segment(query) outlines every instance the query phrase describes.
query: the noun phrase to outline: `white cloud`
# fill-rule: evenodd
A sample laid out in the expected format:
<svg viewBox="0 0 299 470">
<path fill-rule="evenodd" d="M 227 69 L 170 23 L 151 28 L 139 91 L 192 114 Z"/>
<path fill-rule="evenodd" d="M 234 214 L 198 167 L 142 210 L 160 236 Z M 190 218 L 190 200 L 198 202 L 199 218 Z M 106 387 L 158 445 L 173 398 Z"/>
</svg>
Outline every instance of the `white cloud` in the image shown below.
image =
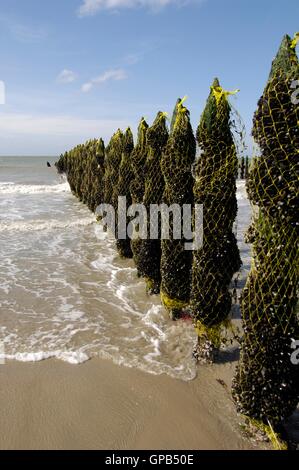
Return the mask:
<svg viewBox="0 0 299 470">
<path fill-rule="evenodd" d="M 123 69 L 109 69 L 99 76 L 83 84 L 81 90 L 85 93 L 89 92 L 95 85 L 99 85 L 111 80 L 116 81 L 118 81 L 126 79 L 127 77 L 126 71 Z"/>
<path fill-rule="evenodd" d="M 190 2 L 189 0 L 84 0 L 78 10 L 78 16 L 80 17 L 89 16 L 93 15 L 102 10 L 116 10 L 120 9 L 129 8 L 144 7 L 153 10 L 159 10 L 171 4 L 178 5 L 184 5 Z M 196 0 L 201 1 L 203 0 Z"/>
<path fill-rule="evenodd" d="M 88 83 L 83 84 L 81 90 L 82 88 L 82 92 L 86 93 L 90 91 L 92 89 L 93 85 L 91 82 L 86 82 Z"/>
<path fill-rule="evenodd" d="M 65 69 L 61 71 L 57 78 L 57 81 L 60 83 L 66 84 L 71 83 L 75 81 L 77 77 L 75 73 L 73 71 L 66 69 Z"/>
</svg>

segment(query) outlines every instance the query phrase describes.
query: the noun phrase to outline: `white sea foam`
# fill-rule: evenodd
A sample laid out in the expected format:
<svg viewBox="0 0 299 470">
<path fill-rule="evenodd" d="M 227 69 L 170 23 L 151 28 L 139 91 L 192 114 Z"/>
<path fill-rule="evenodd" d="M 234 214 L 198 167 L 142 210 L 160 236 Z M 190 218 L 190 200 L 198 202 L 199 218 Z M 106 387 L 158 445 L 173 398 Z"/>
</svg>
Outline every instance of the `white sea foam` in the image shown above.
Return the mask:
<svg viewBox="0 0 299 470">
<path fill-rule="evenodd" d="M 100 271 L 109 271 L 109 272 L 114 268 L 113 263 L 113 261 L 115 257 L 115 253 L 110 253 L 112 254 L 104 255 L 105 254 L 102 255 L 97 259 L 91 262 L 91 265 L 95 270 Z"/>
<path fill-rule="evenodd" d="M 70 192 L 70 188 L 68 183 L 64 182 L 59 184 L 47 185 L 29 185 L 17 184 L 10 182 L 0 182 L 0 194 L 19 194 L 28 195 L 32 194 L 53 193 L 57 193 Z"/>
<path fill-rule="evenodd" d="M 88 361 L 90 358 L 86 353 L 79 351 L 74 352 L 66 351 L 61 351 L 56 357 L 61 360 L 62 360 L 71 364 L 80 364 Z"/>
<path fill-rule="evenodd" d="M 157 362 L 156 359 L 157 358 L 161 356 L 161 353 L 159 347 L 160 347 L 160 343 L 158 339 L 150 338 L 150 341 L 153 346 L 153 352 L 151 352 L 144 356 L 144 359 L 149 362 L 152 363 L 152 362 L 156 363 Z"/>
<path fill-rule="evenodd" d="M 71 364 L 80 364 L 88 361 L 91 358 L 83 352 L 79 351 L 66 351 L 58 350 L 56 351 L 44 351 L 23 353 L 9 354 L 0 353 L 0 360 L 14 360 L 20 362 L 39 362 L 48 359 L 55 358 Z"/>
<path fill-rule="evenodd" d="M 142 318 L 142 322 L 147 326 L 151 328 L 157 333 L 159 337 L 165 339 L 166 335 L 164 331 L 158 326 L 157 321 L 162 315 L 163 309 L 161 305 L 153 305 L 148 311 Z"/>
<path fill-rule="evenodd" d="M 239 180 L 236 182 L 237 190 L 237 200 L 244 200 L 248 199 L 246 188 L 246 181 L 244 180 Z"/>
<path fill-rule="evenodd" d="M 86 217 L 85 219 L 81 219 L 70 221 L 49 220 L 43 221 L 44 220 L 16 221 L 0 221 L 0 232 L 14 231 L 19 232 L 26 232 L 41 231 L 57 229 L 62 229 L 87 226 L 97 223 L 93 217 Z"/>
<path fill-rule="evenodd" d="M 105 233 L 105 241 L 98 235 L 102 230 L 86 207 L 68 196 L 69 188 L 67 184 L 39 185 L 14 185 L 10 180 L 13 176 L 7 175 L 5 184 L 0 182 L 0 193 L 2 206 L 7 211 L 6 201 L 10 202 L 8 219 L 1 218 L 0 227 L 1 237 L 0 254 L 3 258 L 3 266 L 0 270 L 0 282 L 2 325 L 0 335 L 4 340 L 3 358 L 27 362 L 41 361 L 45 359 L 54 358 L 73 364 L 79 364 L 93 357 L 107 358 L 120 365 L 138 368 L 155 375 L 167 374 L 178 379 L 191 380 L 196 374 L 196 366 L 191 354 L 196 337 L 192 323 L 183 321 L 172 322 L 161 305 L 159 297 L 146 297 L 144 281 L 137 278 L 133 262 L 120 260 L 110 235 Z M 238 234 L 248 225 L 249 208 L 244 181 L 238 181 L 239 217 Z M 13 197 L 19 194 L 37 194 L 37 197 Z M 53 237 L 47 230 L 58 229 Z"/>
</svg>

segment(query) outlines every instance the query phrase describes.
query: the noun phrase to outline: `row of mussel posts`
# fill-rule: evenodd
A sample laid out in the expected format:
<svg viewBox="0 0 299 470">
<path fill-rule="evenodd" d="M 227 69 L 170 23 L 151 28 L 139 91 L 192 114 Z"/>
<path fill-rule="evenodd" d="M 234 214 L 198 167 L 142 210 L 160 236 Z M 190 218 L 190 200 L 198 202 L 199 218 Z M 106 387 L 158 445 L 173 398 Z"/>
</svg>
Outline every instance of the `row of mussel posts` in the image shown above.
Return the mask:
<svg viewBox="0 0 299 470">
<path fill-rule="evenodd" d="M 298 228 L 297 213 L 299 188 L 298 184 L 299 114 L 292 83 L 299 78 L 298 58 L 295 50 L 298 34 L 294 40 L 286 35 L 272 64 L 270 75 L 253 120 L 253 136 L 260 149 L 260 155 L 252 161 L 248 175 L 248 161 L 238 159 L 231 123 L 231 107 L 226 93 L 215 78 L 195 136 L 190 123 L 190 116 L 183 99 L 177 101 L 169 130 L 165 113 L 159 112 L 150 128 L 143 118 L 139 125 L 137 142 L 135 146 L 130 128 L 123 133 L 118 129 L 105 149 L 103 140 L 92 140 L 62 155 L 56 165 L 59 172 L 65 173 L 73 193 L 94 212 L 100 203 L 110 204 L 117 213 L 119 196 L 126 196 L 126 205 L 141 204 L 148 210 L 152 204 L 203 205 L 203 244 L 193 251 L 185 249 L 185 239 L 163 239 L 158 227 L 159 236 L 153 239 L 137 236 L 132 239 L 115 236 L 118 253 L 123 257 L 133 258 L 140 277 L 145 278 L 148 294 L 160 294 L 163 304 L 174 320 L 190 312 L 199 338 L 195 356 L 201 361 L 214 361 L 230 323 L 232 297 L 229 289 L 234 275 L 240 268 L 241 262 L 233 227 L 237 215 L 236 176 L 246 177 L 248 196 L 255 209 L 255 215 L 247 236 L 253 247 L 253 265 L 241 297 L 241 308 L 244 334 L 242 338 L 240 359 L 233 382 L 233 397 L 239 412 L 247 416 L 250 422 L 272 437 L 277 447 L 281 445 L 277 434 L 284 433 L 284 422 L 296 409 L 299 399 L 299 366 L 295 348 L 299 341 L 299 328 L 296 308 L 298 280 Z M 170 224 L 170 233 L 174 232 L 174 218 Z M 196 160 L 197 146 L 201 152 Z"/>
</svg>

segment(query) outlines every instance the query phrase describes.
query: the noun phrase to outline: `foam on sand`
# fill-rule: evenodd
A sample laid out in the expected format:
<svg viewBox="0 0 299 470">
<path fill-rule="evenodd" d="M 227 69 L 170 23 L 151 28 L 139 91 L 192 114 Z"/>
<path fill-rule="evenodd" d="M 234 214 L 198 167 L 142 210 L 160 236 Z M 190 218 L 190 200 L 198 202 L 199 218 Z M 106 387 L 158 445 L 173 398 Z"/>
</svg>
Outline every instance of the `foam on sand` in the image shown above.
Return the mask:
<svg viewBox="0 0 299 470">
<path fill-rule="evenodd" d="M 88 355 L 80 351 L 65 351 L 60 350 L 51 352 L 47 351 L 42 351 L 27 353 L 22 353 L 10 354 L 0 353 L 0 361 L 10 361 L 14 360 L 20 362 L 38 362 L 49 359 L 54 358 L 67 362 L 71 364 L 80 364 L 85 362 L 90 359 Z"/>
</svg>

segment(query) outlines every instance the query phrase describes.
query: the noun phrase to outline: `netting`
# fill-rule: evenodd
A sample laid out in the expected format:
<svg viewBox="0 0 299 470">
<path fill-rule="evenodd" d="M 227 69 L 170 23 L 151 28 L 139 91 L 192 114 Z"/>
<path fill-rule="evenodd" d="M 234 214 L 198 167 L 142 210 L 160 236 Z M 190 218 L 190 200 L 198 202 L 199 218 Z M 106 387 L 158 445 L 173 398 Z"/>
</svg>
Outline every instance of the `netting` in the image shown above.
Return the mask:
<svg viewBox="0 0 299 470">
<path fill-rule="evenodd" d="M 121 162 L 123 149 L 123 133 L 119 129 L 112 137 L 106 149 L 105 166 L 104 189 L 104 201 L 106 204 L 110 204 L 114 206 L 114 199 L 113 195 L 114 189 L 118 184 L 119 172 L 119 167 Z"/>
<path fill-rule="evenodd" d="M 247 156 L 245 160 L 245 176 L 244 174 L 245 179 L 247 179 L 249 175 L 249 170 L 250 166 L 249 157 Z"/>
<path fill-rule="evenodd" d="M 253 135 L 261 150 L 261 156 L 256 158 L 250 170 L 247 186 L 249 198 L 254 206 L 256 215 L 248 236 L 253 245 L 254 261 L 242 297 L 241 309 L 244 328 L 244 339 L 241 351 L 241 358 L 233 384 L 233 395 L 239 411 L 265 425 L 270 425 L 277 429 L 285 418 L 292 414 L 299 400 L 299 368 L 291 360 L 292 351 L 291 346 L 292 340 L 299 339 L 299 326 L 296 308 L 297 300 L 299 258 L 298 245 L 298 217 L 297 213 L 299 193 L 298 160 L 299 144 L 299 118 L 298 105 L 292 101 L 292 82 L 299 79 L 299 65 L 295 50 L 295 43 L 286 35 L 272 66 L 270 76 L 254 117 Z"/>
<path fill-rule="evenodd" d="M 91 160 L 90 156 L 91 152 L 91 146 L 89 141 L 88 143 L 84 145 L 81 156 L 82 160 L 82 173 L 80 181 L 81 181 L 80 191 L 81 193 L 81 199 L 84 204 L 88 205 L 89 198 L 89 194 L 88 189 L 91 178 Z"/>
<path fill-rule="evenodd" d="M 148 125 L 144 119 L 142 118 L 138 128 L 138 136 L 137 143 L 132 153 L 131 158 L 131 164 L 133 175 L 133 177 L 130 185 L 132 202 L 135 204 L 138 204 L 143 202 L 145 180 L 145 167 L 147 155 L 147 147 L 146 138 L 148 127 Z"/>
<path fill-rule="evenodd" d="M 239 179 L 244 180 L 248 178 L 249 172 L 249 166 L 250 166 L 249 162 L 249 158 L 247 155 L 246 157 L 242 156 L 239 160 L 239 168 L 238 175 Z"/>
<path fill-rule="evenodd" d="M 245 157 L 242 157 L 240 161 L 239 162 L 239 175 L 240 179 L 245 179 Z"/>
<path fill-rule="evenodd" d="M 94 212 L 96 208 L 103 200 L 103 187 L 104 165 L 104 156 L 105 152 L 104 143 L 102 139 L 98 140 L 92 140 L 87 142 L 80 153 L 80 158 L 84 160 L 83 170 L 81 176 L 81 187 L 80 189 L 82 197 L 82 202 L 88 205 L 89 209 Z"/>
<path fill-rule="evenodd" d="M 190 117 L 189 112 L 183 105 L 183 100 L 178 100 L 175 110 L 172 125 L 172 130 L 166 147 L 161 160 L 161 167 L 165 183 L 165 187 L 163 197 L 163 202 L 169 207 L 173 204 L 179 204 L 181 211 L 181 215 L 183 215 L 182 210 L 184 204 L 192 205 L 193 201 L 193 178 L 191 169 L 195 159 L 196 147 L 196 142 L 190 122 Z M 179 317 L 182 311 L 182 308 L 188 305 L 190 297 L 192 252 L 185 249 L 186 238 L 174 239 L 173 217 L 171 217 L 169 222 L 169 239 L 162 240 L 161 274 L 162 278 L 161 289 L 161 298 L 163 303 L 173 318 Z M 182 222 L 181 220 L 180 228 L 182 233 Z"/>
<path fill-rule="evenodd" d="M 105 158 L 105 150 L 104 141 L 101 139 L 95 142 L 95 158 L 92 159 L 91 166 L 91 175 L 93 175 L 92 180 L 92 192 L 91 196 L 92 200 L 91 204 L 91 208 L 94 212 L 99 204 L 103 203 L 104 199 L 104 176 L 105 170 L 104 166 Z"/>
<path fill-rule="evenodd" d="M 105 151 L 103 139 L 98 140 L 94 139 L 78 146 L 61 156 L 56 165 L 58 172 L 66 174 L 72 191 L 80 201 L 88 205 L 91 211 L 95 211 L 97 205 L 103 202 L 103 197 L 104 189 L 103 185 L 104 169 L 104 157 Z"/>
<path fill-rule="evenodd" d="M 150 214 L 150 208 L 151 204 L 161 204 L 164 190 L 164 180 L 160 165 L 162 154 L 168 141 L 168 130 L 166 124 L 166 117 L 165 113 L 159 112 L 152 126 L 147 131 L 147 155 L 145 169 L 145 179 L 143 203 L 147 210 L 147 214 Z M 161 281 L 160 267 L 161 255 L 161 242 L 160 238 L 156 239 L 149 239 L 142 240 L 138 252 L 138 270 L 140 275 L 145 278 L 147 285 L 147 289 L 149 293 L 159 293 Z M 150 232 L 150 224 L 148 219 L 148 232 Z M 160 226 L 157 230 L 160 231 Z"/>
<path fill-rule="evenodd" d="M 119 168 L 119 173 L 118 182 L 114 189 L 113 196 L 113 203 L 114 207 L 118 207 L 118 196 L 126 197 L 126 207 L 124 207 L 127 214 L 127 209 L 132 203 L 130 190 L 130 186 L 133 176 L 131 164 L 131 156 L 134 146 L 133 135 L 130 128 L 128 128 L 125 133 L 123 139 L 123 149 L 122 156 Z M 128 258 L 132 258 L 131 241 L 129 237 L 125 239 L 118 239 L 118 233 L 115 234 L 117 239 L 116 243 L 117 249 L 121 257 Z M 126 215 L 126 227 L 128 224 L 130 219 Z"/>
<path fill-rule="evenodd" d="M 182 100 L 181 98 L 178 98 L 175 105 L 172 116 L 170 127 L 170 134 L 172 134 L 175 126 L 175 124 L 177 117 L 178 107 Z"/>
<path fill-rule="evenodd" d="M 143 117 L 139 123 L 138 132 L 138 136 L 137 143 L 132 153 L 131 158 L 131 164 L 133 176 L 130 186 L 131 195 L 132 203 L 137 204 L 141 204 L 143 201 L 145 182 L 145 167 L 147 155 L 147 143 L 146 138 L 148 127 L 148 125 Z M 135 235 L 134 239 L 131 240 L 131 246 L 133 257 L 137 270 L 138 276 L 142 276 L 139 269 L 139 255 L 141 247 L 142 242 L 140 238 Z"/>
<path fill-rule="evenodd" d="M 239 252 L 233 230 L 233 226 L 237 213 L 236 186 L 236 176 L 238 165 L 235 146 L 231 129 L 230 113 L 231 108 L 227 98 L 228 93 L 223 90 L 216 79 L 212 85 L 209 97 L 197 131 L 197 141 L 202 152 L 196 167 L 196 175 L 194 187 L 194 203 L 203 205 L 203 247 L 194 251 L 192 274 L 191 308 L 195 319 L 199 336 L 198 356 L 211 360 L 210 353 L 219 346 L 220 326 L 228 319 L 231 308 L 231 296 L 229 289 L 233 274 L 239 270 L 241 263 Z M 211 349 L 207 348 L 210 343 Z"/>
</svg>

